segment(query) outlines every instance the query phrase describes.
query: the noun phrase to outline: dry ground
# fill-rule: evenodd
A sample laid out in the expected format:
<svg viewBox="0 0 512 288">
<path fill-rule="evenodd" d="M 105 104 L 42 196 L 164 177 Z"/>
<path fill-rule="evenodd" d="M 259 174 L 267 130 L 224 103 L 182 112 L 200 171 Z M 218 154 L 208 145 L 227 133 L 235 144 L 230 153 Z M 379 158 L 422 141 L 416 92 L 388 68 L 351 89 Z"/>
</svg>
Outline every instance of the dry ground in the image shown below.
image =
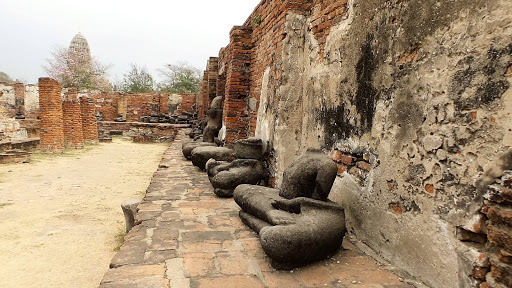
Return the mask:
<svg viewBox="0 0 512 288">
<path fill-rule="evenodd" d="M 75 151 L 68 150 L 64 155 L 55 156 L 34 154 L 32 163 L 26 164 L 0 165 L 0 287 L 97 287 L 105 273 L 119 243 L 119 236 L 124 230 L 124 218 L 119 204 L 124 200 L 130 198 L 142 198 L 153 173 L 157 168 L 167 144 L 135 144 L 116 137 L 113 143 L 102 144 Z"/>
</svg>

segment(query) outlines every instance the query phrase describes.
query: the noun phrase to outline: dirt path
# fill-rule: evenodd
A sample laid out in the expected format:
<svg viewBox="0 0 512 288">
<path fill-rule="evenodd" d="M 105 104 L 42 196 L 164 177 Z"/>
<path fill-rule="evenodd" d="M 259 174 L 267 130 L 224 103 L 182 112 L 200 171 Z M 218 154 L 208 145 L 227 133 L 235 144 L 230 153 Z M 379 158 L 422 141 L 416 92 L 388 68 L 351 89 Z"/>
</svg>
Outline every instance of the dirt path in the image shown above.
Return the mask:
<svg viewBox="0 0 512 288">
<path fill-rule="evenodd" d="M 121 201 L 130 198 L 142 198 L 153 174 L 168 144 L 136 144 L 117 138 L 111 143 L 90 147 L 84 150 L 71 151 L 62 156 L 34 155 L 32 164 L 0 165 L 0 287 L 97 287 L 101 280 L 114 254 L 114 248 L 119 245 L 117 235 L 124 230 L 124 219 L 120 206 Z"/>
</svg>

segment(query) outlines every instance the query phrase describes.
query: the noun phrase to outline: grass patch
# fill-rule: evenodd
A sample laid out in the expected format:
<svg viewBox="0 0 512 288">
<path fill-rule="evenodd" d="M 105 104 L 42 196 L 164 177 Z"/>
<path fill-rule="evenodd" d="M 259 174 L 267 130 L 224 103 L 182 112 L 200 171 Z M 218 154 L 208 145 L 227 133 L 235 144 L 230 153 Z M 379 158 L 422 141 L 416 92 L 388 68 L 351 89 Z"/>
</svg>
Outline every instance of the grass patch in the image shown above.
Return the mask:
<svg viewBox="0 0 512 288">
<path fill-rule="evenodd" d="M 117 244 L 113 250 L 114 251 L 120 251 L 120 249 L 124 242 L 124 238 L 126 235 L 125 229 L 124 228 L 120 228 L 118 232 L 115 237 L 115 243 Z"/>
<path fill-rule="evenodd" d="M 0 208 L 2 208 L 13 205 L 15 203 L 0 203 Z"/>
</svg>

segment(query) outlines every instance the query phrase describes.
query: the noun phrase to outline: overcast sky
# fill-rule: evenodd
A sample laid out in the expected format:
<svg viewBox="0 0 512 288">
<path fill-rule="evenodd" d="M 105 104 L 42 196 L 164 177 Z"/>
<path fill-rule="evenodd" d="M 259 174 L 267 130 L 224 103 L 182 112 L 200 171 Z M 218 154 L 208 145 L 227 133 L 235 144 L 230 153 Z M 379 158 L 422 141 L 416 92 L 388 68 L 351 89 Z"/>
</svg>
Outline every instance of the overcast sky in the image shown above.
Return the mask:
<svg viewBox="0 0 512 288">
<path fill-rule="evenodd" d="M 0 0 L 0 71 L 7 73 L 11 78 L 23 80 L 27 83 L 36 83 L 39 77 L 47 76 L 42 67 L 54 46 L 67 47 L 76 33 L 81 32 L 88 41 L 92 56 L 104 64 L 110 64 L 109 76 L 111 80 L 121 79 L 130 67 L 130 63 L 147 67 L 150 73 L 157 77 L 157 69 L 168 63 L 185 61 L 201 70 L 205 69 L 207 59 L 211 56 L 217 56 L 220 49 L 229 43 L 229 32 L 234 25 L 241 25 L 249 16 L 260 0 L 140 0 L 88 0 L 84 1 L 62 0 Z"/>
</svg>

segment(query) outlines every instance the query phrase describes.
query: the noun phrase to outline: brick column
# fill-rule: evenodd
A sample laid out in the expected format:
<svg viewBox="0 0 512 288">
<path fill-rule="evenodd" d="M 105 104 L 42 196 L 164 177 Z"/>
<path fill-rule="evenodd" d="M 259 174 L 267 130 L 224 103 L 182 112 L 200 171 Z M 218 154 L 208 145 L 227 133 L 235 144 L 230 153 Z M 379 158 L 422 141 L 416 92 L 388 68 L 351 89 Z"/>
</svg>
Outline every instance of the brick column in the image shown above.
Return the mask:
<svg viewBox="0 0 512 288">
<path fill-rule="evenodd" d="M 218 68 L 216 78 L 217 76 L 217 90 L 216 92 L 217 96 L 225 96 L 226 78 L 226 56 L 225 52 L 226 50 L 227 49 L 223 48 L 219 51 L 218 64 Z"/>
<path fill-rule="evenodd" d="M 84 141 L 87 143 L 96 144 L 99 142 L 98 138 L 98 134 L 97 121 L 95 115 L 95 106 L 92 99 L 88 97 L 81 97 L 80 102 L 81 113 L 83 134 Z"/>
<path fill-rule="evenodd" d="M 217 87 L 218 67 L 219 69 L 218 62 L 218 58 L 216 57 L 210 57 L 208 63 L 208 95 L 209 103 L 211 103 L 213 99 L 217 96 Z"/>
<path fill-rule="evenodd" d="M 224 101 L 223 122 L 226 127 L 226 136 L 225 140 L 227 144 L 233 144 L 236 140 L 247 138 L 249 126 L 248 112 L 247 110 L 250 86 L 250 68 L 252 43 L 251 39 L 252 35 L 252 28 L 240 26 L 235 26 L 231 31 L 230 36 L 229 53 L 227 61 L 225 97 Z"/>
<path fill-rule="evenodd" d="M 202 118 L 206 116 L 206 113 L 209 108 L 209 103 L 208 98 L 209 100 L 208 93 L 208 72 L 206 69 L 203 74 L 203 79 L 201 83 L 200 91 L 200 95 L 199 110 L 198 108 L 199 112 L 198 118 Z"/>
<path fill-rule="evenodd" d="M 40 134 L 40 150 L 47 152 L 51 152 L 62 153 L 65 145 L 64 137 L 63 120 L 61 89 L 59 84 L 56 80 L 49 78 L 39 78 L 39 94 L 40 116 L 40 125 L 41 129 Z"/>
<path fill-rule="evenodd" d="M 78 92 L 76 88 L 70 88 L 67 93 L 64 100 L 63 105 L 63 113 L 64 135 L 65 143 L 66 147 L 70 147 L 78 149 L 83 148 L 84 144 L 84 139 L 82 123 L 81 110 L 80 105 L 78 101 Z"/>
</svg>

